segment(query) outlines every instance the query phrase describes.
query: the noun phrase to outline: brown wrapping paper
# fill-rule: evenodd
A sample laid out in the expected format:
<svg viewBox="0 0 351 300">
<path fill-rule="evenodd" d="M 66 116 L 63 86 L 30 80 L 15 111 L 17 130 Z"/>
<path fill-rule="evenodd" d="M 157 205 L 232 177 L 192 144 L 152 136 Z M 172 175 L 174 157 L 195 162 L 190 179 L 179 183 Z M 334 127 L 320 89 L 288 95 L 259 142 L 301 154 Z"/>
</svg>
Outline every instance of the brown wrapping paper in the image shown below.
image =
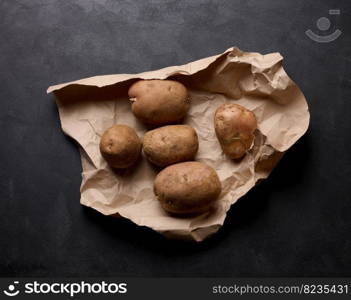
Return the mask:
<svg viewBox="0 0 351 300">
<path fill-rule="evenodd" d="M 282 156 L 307 130 L 309 122 L 309 112 L 305 97 L 295 83 L 288 77 L 282 66 L 282 56 L 278 53 L 264 54 L 243 52 L 236 48 L 230 48 L 222 54 L 202 59 L 180 66 L 174 66 L 138 74 L 119 74 L 92 77 L 49 87 L 47 91 L 55 94 L 63 131 L 79 143 L 82 163 L 81 204 L 91 207 L 105 215 L 118 215 L 129 219 L 140 226 L 147 226 L 169 237 L 201 241 L 213 234 L 222 226 L 230 206 L 251 189 L 258 181 L 267 177 Z M 142 138 L 147 128 L 136 119 L 131 112 L 127 94 L 128 88 L 132 83 L 141 79 L 175 79 L 185 84 L 189 90 L 191 101 L 191 108 L 184 123 L 194 127 L 199 137 L 199 151 L 195 160 L 207 163 L 216 170 L 221 180 L 223 189 L 220 198 L 210 212 L 196 217 L 182 218 L 172 217 L 162 210 L 153 193 L 153 180 L 158 171 L 143 157 L 133 170 L 112 170 L 100 155 L 99 148 L 100 137 L 107 128 L 117 123 L 131 125 Z M 226 102 L 234 102 L 244 106 L 254 112 L 258 121 L 258 129 L 253 147 L 240 162 L 231 161 L 223 154 L 214 132 L 213 118 L 214 112 L 219 105 Z"/>
</svg>

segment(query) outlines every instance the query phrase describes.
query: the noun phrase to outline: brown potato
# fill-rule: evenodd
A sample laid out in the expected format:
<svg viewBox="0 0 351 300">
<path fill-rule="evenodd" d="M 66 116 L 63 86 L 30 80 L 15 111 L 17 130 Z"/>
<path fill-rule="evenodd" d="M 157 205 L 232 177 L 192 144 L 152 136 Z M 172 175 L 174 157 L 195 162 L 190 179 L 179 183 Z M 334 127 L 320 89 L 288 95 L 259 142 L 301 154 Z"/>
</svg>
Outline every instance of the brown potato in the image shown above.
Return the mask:
<svg viewBox="0 0 351 300">
<path fill-rule="evenodd" d="M 129 89 L 128 94 L 132 103 L 132 111 L 134 115 L 144 123 L 154 125 L 163 125 L 176 122 L 182 119 L 186 114 L 189 109 L 190 105 L 188 98 L 186 87 L 179 82 L 170 80 L 140 80 L 133 84 Z"/>
<path fill-rule="evenodd" d="M 101 138 L 100 143 L 100 151 L 102 155 L 109 165 L 114 168 L 127 168 L 133 165 L 137 160 L 141 152 L 141 143 L 140 139 L 136 133 L 134 129 L 126 125 L 114 125 L 105 131 Z"/>
<path fill-rule="evenodd" d="M 254 140 L 254 132 L 257 127 L 257 123 L 256 118 L 253 112 L 237 104 L 232 103 L 228 104 L 223 104 L 216 110 L 214 119 L 215 131 L 223 151 L 227 156 L 233 159 L 242 158 L 251 147 Z"/>
<path fill-rule="evenodd" d="M 169 166 L 160 172 L 156 177 L 154 183 L 154 191 L 156 196 L 165 210 L 170 213 L 177 214 L 193 214 L 202 213 L 208 210 L 221 193 L 221 183 L 215 170 L 206 164 L 198 162 L 184 162 Z"/>
<path fill-rule="evenodd" d="M 143 151 L 148 160 L 158 166 L 162 167 L 179 162 L 193 160 L 198 150 L 198 138 L 195 130 L 191 127 L 187 125 L 168 125 L 149 131 L 144 135 L 143 142 Z"/>
</svg>

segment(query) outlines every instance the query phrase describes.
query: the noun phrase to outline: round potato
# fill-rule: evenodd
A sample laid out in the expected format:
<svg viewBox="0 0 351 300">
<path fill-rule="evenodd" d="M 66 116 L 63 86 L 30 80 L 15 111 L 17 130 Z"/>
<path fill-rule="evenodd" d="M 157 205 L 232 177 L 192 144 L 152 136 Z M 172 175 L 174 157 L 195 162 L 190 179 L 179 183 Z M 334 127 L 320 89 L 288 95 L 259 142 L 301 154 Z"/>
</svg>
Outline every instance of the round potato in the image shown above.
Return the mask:
<svg viewBox="0 0 351 300">
<path fill-rule="evenodd" d="M 102 155 L 109 165 L 114 168 L 127 168 L 133 165 L 137 160 L 141 152 L 141 147 L 142 145 L 140 139 L 136 133 L 134 129 L 126 125 L 114 125 L 105 131 L 101 138 L 100 143 L 100 151 Z"/>
<path fill-rule="evenodd" d="M 144 135 L 143 142 L 143 150 L 145 155 L 149 161 L 158 166 L 162 167 L 179 162 L 193 160 L 198 150 L 198 138 L 195 130 L 191 127 L 187 125 L 168 125 L 149 131 Z"/>
<path fill-rule="evenodd" d="M 256 118 L 253 112 L 237 104 L 229 103 L 231 104 L 223 104 L 216 110 L 214 119 L 215 131 L 223 151 L 227 156 L 233 159 L 242 158 L 251 147 L 254 140 L 254 132 L 257 127 L 257 123 Z"/>
<path fill-rule="evenodd" d="M 169 166 L 161 171 L 156 177 L 154 183 L 154 191 L 163 208 L 168 212 L 174 214 L 181 214 L 185 215 L 202 213 L 208 210 L 221 193 L 221 184 L 217 174 L 214 169 L 204 163 L 196 162 L 184 162 Z"/>
<path fill-rule="evenodd" d="M 180 120 L 185 116 L 189 109 L 190 104 L 188 99 L 187 90 L 185 86 L 179 82 L 170 80 L 140 80 L 133 84 L 129 89 L 128 94 L 132 103 L 132 111 L 135 116 L 144 123 L 154 125 L 164 125 L 176 122 Z"/>
</svg>

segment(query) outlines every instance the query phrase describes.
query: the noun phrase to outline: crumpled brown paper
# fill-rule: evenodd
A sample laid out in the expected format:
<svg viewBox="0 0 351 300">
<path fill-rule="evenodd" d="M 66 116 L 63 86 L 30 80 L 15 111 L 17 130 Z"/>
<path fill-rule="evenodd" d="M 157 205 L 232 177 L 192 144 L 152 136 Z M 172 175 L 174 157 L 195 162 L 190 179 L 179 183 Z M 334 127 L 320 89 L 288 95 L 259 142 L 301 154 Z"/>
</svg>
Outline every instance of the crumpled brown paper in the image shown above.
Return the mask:
<svg viewBox="0 0 351 300">
<path fill-rule="evenodd" d="M 82 163 L 81 204 L 92 208 L 106 215 L 119 215 L 129 219 L 140 226 L 147 226 L 169 237 L 201 241 L 213 234 L 222 226 L 230 206 L 255 186 L 258 180 L 266 178 L 287 149 L 291 147 L 307 130 L 309 122 L 309 113 L 307 104 L 304 96 L 296 84 L 288 77 L 282 66 L 282 56 L 278 53 L 264 54 L 243 52 L 237 48 L 230 48 L 222 54 L 202 59 L 186 64 L 138 74 L 119 74 L 92 77 L 49 87 L 47 93 L 54 92 L 56 98 L 63 131 L 79 143 Z M 191 108 L 184 122 L 195 128 L 199 137 L 199 151 L 195 160 L 207 163 L 216 170 L 221 180 L 223 190 L 219 200 L 210 212 L 196 217 L 182 218 L 172 217 L 162 210 L 153 193 L 153 181 L 158 170 L 142 158 L 134 170 L 115 171 L 110 168 L 101 156 L 99 150 L 99 138 L 107 128 L 117 123 L 129 125 L 137 130 L 141 138 L 147 128 L 136 119 L 131 112 L 127 94 L 128 87 L 139 78 L 146 79 L 159 79 L 172 78 L 185 84 L 189 90 L 191 101 Z M 258 123 L 254 145 L 241 162 L 230 161 L 223 153 L 215 135 L 213 120 L 214 113 L 217 107 L 224 102 L 234 102 L 244 106 L 255 113 Z"/>
</svg>

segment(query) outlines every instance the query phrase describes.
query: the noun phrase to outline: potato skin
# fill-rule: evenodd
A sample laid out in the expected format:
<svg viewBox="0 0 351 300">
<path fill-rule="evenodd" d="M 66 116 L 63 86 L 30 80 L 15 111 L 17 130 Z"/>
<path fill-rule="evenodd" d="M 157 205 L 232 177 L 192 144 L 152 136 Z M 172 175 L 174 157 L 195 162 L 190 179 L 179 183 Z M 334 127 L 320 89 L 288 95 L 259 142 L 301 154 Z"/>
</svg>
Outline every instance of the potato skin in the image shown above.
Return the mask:
<svg viewBox="0 0 351 300">
<path fill-rule="evenodd" d="M 140 155 L 141 151 L 141 143 L 140 139 L 136 133 L 134 129 L 126 125 L 114 125 L 105 131 L 102 136 L 100 142 L 100 151 L 102 155 L 109 165 L 114 168 L 127 168 L 133 165 L 138 159 Z"/>
<path fill-rule="evenodd" d="M 164 125 L 176 122 L 180 120 L 185 116 L 189 109 L 190 105 L 188 98 L 187 90 L 185 86 L 179 82 L 170 80 L 140 80 L 133 84 L 129 89 L 128 94 L 132 103 L 132 111 L 135 116 L 144 123 L 154 125 Z"/>
<path fill-rule="evenodd" d="M 221 192 L 221 183 L 215 170 L 204 163 L 194 162 L 185 162 L 172 165 L 162 170 L 156 177 L 154 183 L 154 191 L 156 196 L 164 210 L 170 213 L 183 215 L 203 213 L 208 210 L 212 204 L 216 201 Z"/>
<path fill-rule="evenodd" d="M 144 135 L 143 142 L 143 150 L 146 157 L 149 161 L 158 166 L 162 167 L 179 162 L 193 160 L 198 150 L 198 137 L 195 130 L 191 126 L 185 125 L 168 125 L 149 131 Z"/>
<path fill-rule="evenodd" d="M 240 105 L 232 103 L 227 104 L 223 104 L 216 110 L 214 118 L 215 131 L 223 151 L 227 156 L 233 159 L 238 159 L 244 156 L 251 146 L 254 140 L 254 132 L 257 127 L 257 122 L 254 113 Z"/>
</svg>

